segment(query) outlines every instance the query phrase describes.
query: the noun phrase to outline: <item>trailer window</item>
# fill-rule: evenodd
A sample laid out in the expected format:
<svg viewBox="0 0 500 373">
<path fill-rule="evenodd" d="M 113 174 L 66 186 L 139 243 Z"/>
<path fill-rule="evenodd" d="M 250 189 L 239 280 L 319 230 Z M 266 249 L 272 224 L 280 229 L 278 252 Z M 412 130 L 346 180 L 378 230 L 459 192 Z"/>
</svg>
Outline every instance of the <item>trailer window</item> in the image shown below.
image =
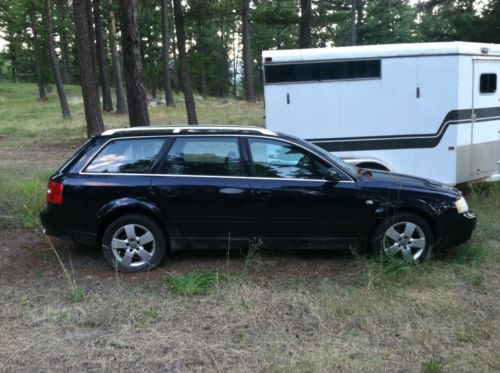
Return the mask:
<svg viewBox="0 0 500 373">
<path fill-rule="evenodd" d="M 265 65 L 265 79 L 266 83 L 288 83 L 314 81 L 325 81 L 355 79 L 360 79 L 381 78 L 381 60 L 360 60 L 358 61 L 314 62 L 308 63 L 294 63 L 278 65 Z"/>
<path fill-rule="evenodd" d="M 480 93 L 485 94 L 491 93 L 495 93 L 496 92 L 497 80 L 497 75 L 493 73 L 484 73 L 486 74 L 481 74 L 480 79 Z"/>
</svg>

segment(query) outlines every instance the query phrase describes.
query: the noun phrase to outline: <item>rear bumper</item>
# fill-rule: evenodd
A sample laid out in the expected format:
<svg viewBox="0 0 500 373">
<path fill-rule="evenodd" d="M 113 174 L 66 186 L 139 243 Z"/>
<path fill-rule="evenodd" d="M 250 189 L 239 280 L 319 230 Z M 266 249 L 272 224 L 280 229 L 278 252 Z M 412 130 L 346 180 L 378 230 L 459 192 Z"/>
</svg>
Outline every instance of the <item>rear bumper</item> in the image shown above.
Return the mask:
<svg viewBox="0 0 500 373">
<path fill-rule="evenodd" d="M 46 208 L 40 212 L 40 219 L 43 227 L 46 234 L 51 236 L 70 239 L 77 243 L 89 246 L 95 246 L 98 242 L 96 234 L 84 232 L 68 228 L 67 219 L 59 212 L 57 208 Z"/>
<path fill-rule="evenodd" d="M 46 234 L 52 236 L 69 236 L 69 233 L 65 225 L 63 219 L 53 210 L 45 209 L 40 212 L 40 219 L 43 226 Z"/>
</svg>

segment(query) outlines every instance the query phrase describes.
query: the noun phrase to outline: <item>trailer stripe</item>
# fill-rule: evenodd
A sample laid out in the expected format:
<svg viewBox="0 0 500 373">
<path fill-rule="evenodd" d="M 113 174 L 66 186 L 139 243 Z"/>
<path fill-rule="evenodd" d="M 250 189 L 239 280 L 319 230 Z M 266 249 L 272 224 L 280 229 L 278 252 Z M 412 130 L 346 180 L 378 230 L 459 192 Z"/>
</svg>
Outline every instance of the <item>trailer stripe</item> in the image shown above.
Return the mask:
<svg viewBox="0 0 500 373">
<path fill-rule="evenodd" d="M 446 115 L 436 133 L 428 134 L 415 134 L 397 135 L 358 137 L 330 138 L 315 138 L 306 140 L 328 151 L 380 150 L 392 149 L 430 148 L 437 147 L 449 126 L 472 122 L 472 114 L 475 113 L 475 122 L 484 122 L 500 119 L 500 107 L 491 107 L 488 108 L 453 110 Z"/>
</svg>

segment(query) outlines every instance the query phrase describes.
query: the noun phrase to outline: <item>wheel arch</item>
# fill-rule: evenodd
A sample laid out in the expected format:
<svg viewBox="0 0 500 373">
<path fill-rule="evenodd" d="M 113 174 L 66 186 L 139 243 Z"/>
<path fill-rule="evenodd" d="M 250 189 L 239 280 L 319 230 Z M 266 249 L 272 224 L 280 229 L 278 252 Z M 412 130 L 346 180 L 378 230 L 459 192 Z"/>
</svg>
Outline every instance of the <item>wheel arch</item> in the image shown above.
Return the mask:
<svg viewBox="0 0 500 373">
<path fill-rule="evenodd" d="M 405 206 L 403 207 L 393 208 L 385 210 L 380 214 L 378 214 L 377 219 L 370 229 L 368 243 L 373 239 L 373 234 L 378 225 L 383 224 L 385 220 L 393 216 L 404 214 L 406 213 L 415 215 L 423 219 L 429 226 L 432 232 L 433 236 L 433 241 L 434 243 L 438 241 L 440 232 L 439 227 L 437 221 L 433 218 L 431 214 L 423 209 L 417 207 Z"/>
<path fill-rule="evenodd" d="M 97 241 L 100 246 L 101 241 L 105 231 L 111 222 L 120 217 L 126 215 L 140 215 L 145 216 L 153 220 L 157 224 L 164 234 L 165 240 L 170 247 L 170 238 L 168 230 L 161 218 L 158 212 L 144 206 L 138 205 L 128 205 L 114 208 L 110 210 L 99 219 L 97 235 Z"/>
<path fill-rule="evenodd" d="M 343 158 L 344 161 L 355 166 L 364 168 L 371 169 L 386 171 L 391 171 L 391 169 L 388 164 L 381 160 L 376 158 Z"/>
<path fill-rule="evenodd" d="M 375 170 L 387 171 L 391 171 L 390 170 L 387 166 L 383 164 L 378 162 L 373 161 L 371 162 L 362 162 L 355 165 L 362 168 L 363 168 Z"/>
</svg>

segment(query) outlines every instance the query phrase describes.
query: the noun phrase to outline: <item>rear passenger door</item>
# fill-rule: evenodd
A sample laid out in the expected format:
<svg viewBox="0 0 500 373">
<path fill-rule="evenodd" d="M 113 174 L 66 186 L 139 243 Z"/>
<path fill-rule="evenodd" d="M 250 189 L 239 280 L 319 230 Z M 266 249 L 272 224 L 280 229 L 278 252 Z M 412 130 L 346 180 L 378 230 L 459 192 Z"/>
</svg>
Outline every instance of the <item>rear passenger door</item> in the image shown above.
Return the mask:
<svg viewBox="0 0 500 373">
<path fill-rule="evenodd" d="M 246 176 L 239 137 L 234 136 L 180 136 L 173 141 L 153 178 L 153 194 L 163 213 L 171 239 L 188 247 L 193 243 L 195 248 L 214 247 L 214 244 L 227 245 L 229 234 L 232 240 L 244 241 L 250 237 L 252 227 L 249 206 L 251 202 L 250 184 Z"/>
</svg>

